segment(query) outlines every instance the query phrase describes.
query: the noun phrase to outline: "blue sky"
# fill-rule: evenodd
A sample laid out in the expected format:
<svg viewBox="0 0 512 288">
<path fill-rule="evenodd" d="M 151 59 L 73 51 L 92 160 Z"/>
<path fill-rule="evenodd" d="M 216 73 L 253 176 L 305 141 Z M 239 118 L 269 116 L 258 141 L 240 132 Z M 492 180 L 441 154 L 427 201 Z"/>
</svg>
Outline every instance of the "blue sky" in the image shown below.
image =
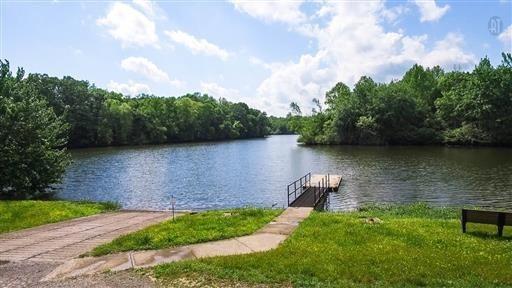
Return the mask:
<svg viewBox="0 0 512 288">
<path fill-rule="evenodd" d="M 198 91 L 233 101 L 243 101 L 254 107 L 275 115 L 286 115 L 290 101 L 298 102 L 306 110 L 310 110 L 312 98 L 323 98 L 326 91 L 339 81 L 352 85 L 363 75 L 368 75 L 381 82 L 399 78 L 414 62 L 427 66 L 439 65 L 447 69 L 471 69 L 483 56 L 488 56 L 494 64 L 499 64 L 502 51 L 512 51 L 512 1 L 436 1 L 430 0 L 388 1 L 135 1 L 13 1 L 1 0 L 1 58 L 8 59 L 13 67 L 24 67 L 27 72 L 38 72 L 60 77 L 66 75 L 89 81 L 99 87 L 134 95 L 143 92 L 163 96 L 177 96 L 190 92 Z M 492 34 L 488 26 L 491 17 L 499 17 L 494 23 L 496 28 Z"/>
</svg>

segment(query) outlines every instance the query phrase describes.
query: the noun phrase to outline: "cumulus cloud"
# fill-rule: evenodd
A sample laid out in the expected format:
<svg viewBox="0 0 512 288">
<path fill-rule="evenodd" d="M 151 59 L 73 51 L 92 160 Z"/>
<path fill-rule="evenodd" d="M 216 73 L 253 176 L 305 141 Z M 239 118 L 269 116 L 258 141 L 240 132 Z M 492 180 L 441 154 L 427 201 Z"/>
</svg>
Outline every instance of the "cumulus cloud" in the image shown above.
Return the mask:
<svg viewBox="0 0 512 288">
<path fill-rule="evenodd" d="M 272 65 L 268 63 L 267 63 L 260 59 L 254 56 L 252 56 L 249 58 L 249 62 L 254 65 L 259 66 L 266 69 L 272 69 Z"/>
<path fill-rule="evenodd" d="M 502 33 L 498 35 L 498 39 L 504 43 L 508 48 L 510 50 L 512 50 L 512 25 L 511 25 L 502 32 Z"/>
<path fill-rule="evenodd" d="M 406 6 L 402 5 L 398 5 L 400 6 L 396 6 L 389 9 L 382 9 L 381 14 L 382 17 L 389 22 L 394 23 L 401 16 L 408 12 L 409 12 L 409 10 Z"/>
<path fill-rule="evenodd" d="M 133 4 L 139 7 L 146 15 L 150 16 L 154 16 L 156 12 L 156 8 L 154 2 L 147 0 L 133 0 Z"/>
<path fill-rule="evenodd" d="M 306 15 L 300 10 L 300 8 L 304 1 L 286 1 L 281 0 L 273 1 L 254 1 L 232 0 L 231 2 L 238 11 L 246 13 L 251 16 L 269 23 L 272 22 L 280 22 L 290 24 L 297 24 L 303 22 L 307 19 Z"/>
<path fill-rule="evenodd" d="M 436 42 L 434 47 L 431 51 L 427 52 L 423 55 L 417 55 L 416 61 L 422 65 L 431 67 L 437 65 L 439 65 L 447 69 L 450 69 L 456 66 L 466 69 L 470 68 L 476 63 L 477 59 L 473 54 L 465 52 L 462 48 L 464 44 L 464 39 L 462 35 L 457 33 L 448 33 L 445 38 Z"/>
<path fill-rule="evenodd" d="M 120 41 L 123 47 L 134 46 L 151 46 L 158 47 L 159 38 L 156 32 L 155 22 L 153 21 L 141 12 L 128 4 L 120 2 L 114 2 L 109 8 L 105 17 L 97 19 L 97 25 L 107 28 L 108 33 L 115 39 Z"/>
<path fill-rule="evenodd" d="M 224 98 L 230 101 L 234 101 L 235 102 L 240 101 L 240 94 L 238 90 L 223 87 L 218 84 L 214 82 L 201 82 L 200 84 L 200 88 L 202 92 L 214 97 L 217 97 Z"/>
<path fill-rule="evenodd" d="M 290 102 L 297 102 L 306 111 L 313 107 L 311 99 L 320 98 L 337 82 L 341 81 L 351 86 L 362 76 L 367 75 L 378 81 L 388 81 L 401 77 L 406 70 L 416 63 L 428 66 L 439 65 L 450 70 L 455 66 L 468 68 L 476 62 L 476 56 L 463 50 L 464 40 L 461 34 L 449 33 L 443 38 L 430 45 L 428 35 L 406 35 L 402 29 L 388 30 L 382 24 L 383 12 L 386 8 L 383 1 L 363 2 L 339 2 L 325 3 L 322 7 L 321 20 L 327 24 L 315 28 L 314 38 L 318 44 L 317 52 L 302 55 L 295 61 L 279 63 L 263 63 L 253 58 L 252 63 L 270 68 L 270 76 L 261 82 L 257 90 L 257 95 L 273 103 L 269 112 L 282 115 L 286 113 Z"/>
<path fill-rule="evenodd" d="M 136 83 L 132 81 L 129 81 L 129 83 L 119 83 L 112 80 L 106 85 L 108 90 L 124 94 L 125 95 L 129 95 L 134 96 L 138 95 L 142 93 L 151 93 L 151 91 L 148 85 L 140 83 Z"/>
<path fill-rule="evenodd" d="M 421 14 L 420 22 L 421 21 L 422 22 L 437 21 L 445 15 L 450 8 L 450 6 L 449 5 L 439 6 L 437 5 L 435 0 L 415 0 L 415 3 L 418 7 Z"/>
<path fill-rule="evenodd" d="M 200 91 L 209 95 L 216 98 L 223 98 L 229 101 L 237 103 L 237 102 L 241 102 L 245 103 L 254 108 L 266 110 L 268 107 L 263 106 L 270 104 L 265 102 L 260 100 L 262 99 L 258 99 L 251 97 L 245 97 L 241 94 L 239 90 L 230 88 L 226 88 L 214 82 L 200 82 Z"/>
<path fill-rule="evenodd" d="M 217 57 L 224 61 L 228 59 L 229 53 L 225 50 L 221 48 L 216 45 L 209 42 L 205 39 L 199 39 L 194 36 L 179 30 L 172 31 L 165 31 L 165 34 L 174 42 L 182 45 L 188 48 L 195 54 L 203 54 Z"/>
<path fill-rule="evenodd" d="M 169 75 L 152 62 L 146 58 L 142 57 L 129 57 L 121 61 L 121 66 L 124 70 L 137 73 L 142 75 L 151 80 L 155 82 L 159 82 L 168 83 L 175 86 L 179 86 L 183 83 L 178 80 L 174 80 L 169 77 Z"/>
</svg>

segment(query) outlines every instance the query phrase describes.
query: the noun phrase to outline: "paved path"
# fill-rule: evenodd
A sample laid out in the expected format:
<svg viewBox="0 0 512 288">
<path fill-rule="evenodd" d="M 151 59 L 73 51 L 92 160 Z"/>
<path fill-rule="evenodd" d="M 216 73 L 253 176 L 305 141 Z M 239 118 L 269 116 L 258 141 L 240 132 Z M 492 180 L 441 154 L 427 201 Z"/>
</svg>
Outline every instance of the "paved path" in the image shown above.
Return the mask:
<svg viewBox="0 0 512 288">
<path fill-rule="evenodd" d="M 54 279 L 72 277 L 82 275 L 88 275 L 100 272 L 111 271 L 120 271 L 132 268 L 150 267 L 155 265 L 189 259 L 219 256 L 235 255 L 266 251 L 277 248 L 295 229 L 301 221 L 308 217 L 313 209 L 304 207 L 298 208 L 291 207 L 286 210 L 272 222 L 268 224 L 258 231 L 251 235 L 224 240 L 216 241 L 160 250 L 149 251 L 129 252 L 103 256 L 101 257 L 90 257 L 71 260 L 58 267 L 42 280 L 46 281 Z"/>
<path fill-rule="evenodd" d="M 101 244 L 109 242 L 121 235 L 141 229 L 145 227 L 165 220 L 169 218 L 170 214 L 166 212 L 141 212 L 122 211 L 118 212 L 105 213 L 36 227 L 5 234 L 0 234 L 0 261 L 4 260 L 9 261 L 19 261 L 23 260 L 38 261 L 65 262 L 91 250 L 93 248 Z"/>
</svg>

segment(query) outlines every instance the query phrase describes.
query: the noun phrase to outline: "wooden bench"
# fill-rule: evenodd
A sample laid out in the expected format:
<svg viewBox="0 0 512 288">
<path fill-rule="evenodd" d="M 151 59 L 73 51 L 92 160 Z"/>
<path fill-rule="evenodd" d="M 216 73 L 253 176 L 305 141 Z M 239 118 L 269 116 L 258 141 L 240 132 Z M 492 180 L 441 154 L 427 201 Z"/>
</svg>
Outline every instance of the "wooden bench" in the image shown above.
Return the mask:
<svg viewBox="0 0 512 288">
<path fill-rule="evenodd" d="M 502 237 L 504 226 L 512 226 L 512 213 L 507 212 L 489 211 L 462 209 L 462 215 L 461 219 L 462 225 L 462 229 L 463 233 L 466 233 L 466 223 L 471 223 L 490 224 L 498 226 L 498 236 Z"/>
</svg>

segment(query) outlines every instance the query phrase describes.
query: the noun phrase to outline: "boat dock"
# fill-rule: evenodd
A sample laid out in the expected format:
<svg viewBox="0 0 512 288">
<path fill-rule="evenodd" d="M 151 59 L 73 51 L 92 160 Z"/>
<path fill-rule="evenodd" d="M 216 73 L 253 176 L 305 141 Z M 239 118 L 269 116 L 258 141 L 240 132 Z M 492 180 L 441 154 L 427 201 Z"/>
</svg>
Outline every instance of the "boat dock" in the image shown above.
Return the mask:
<svg viewBox="0 0 512 288">
<path fill-rule="evenodd" d="M 316 208 L 320 207 L 324 204 L 329 192 L 337 191 L 341 183 L 342 179 L 341 175 L 323 174 L 312 174 L 310 172 L 287 186 L 288 204 L 289 207 L 311 207 Z"/>
</svg>

